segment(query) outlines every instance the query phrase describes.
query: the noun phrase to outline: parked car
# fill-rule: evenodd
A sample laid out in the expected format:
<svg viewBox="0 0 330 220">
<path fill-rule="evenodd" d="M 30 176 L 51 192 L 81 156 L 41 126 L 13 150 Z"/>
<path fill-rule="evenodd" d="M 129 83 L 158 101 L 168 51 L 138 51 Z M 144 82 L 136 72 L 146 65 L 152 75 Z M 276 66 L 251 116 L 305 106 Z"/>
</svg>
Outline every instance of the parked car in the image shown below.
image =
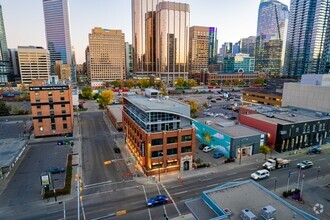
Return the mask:
<svg viewBox="0 0 330 220">
<path fill-rule="evenodd" d="M 153 198 L 148 199 L 147 202 L 147 206 L 153 206 L 162 204 L 166 204 L 169 200 L 169 198 L 167 196 L 163 195 L 159 195 Z"/>
<path fill-rule="evenodd" d="M 213 155 L 213 158 L 217 158 L 215 159 L 220 158 L 224 156 L 223 153 L 218 151 L 219 152 L 215 152 Z"/>
<path fill-rule="evenodd" d="M 265 169 L 261 170 L 259 170 L 254 173 L 251 174 L 251 178 L 255 180 L 258 180 L 262 179 L 270 177 L 269 176 L 269 171 Z"/>
<path fill-rule="evenodd" d="M 312 162 L 308 160 L 304 160 L 306 161 L 302 161 L 302 162 L 297 164 L 297 167 L 303 169 L 311 168 L 313 166 L 313 162 Z"/>
<path fill-rule="evenodd" d="M 205 149 L 203 148 L 209 145 L 204 144 L 201 144 L 199 147 L 200 151 L 201 150 Z"/>
<path fill-rule="evenodd" d="M 216 103 L 216 100 L 211 100 L 212 103 Z"/>
<path fill-rule="evenodd" d="M 49 169 L 49 172 L 52 174 L 63 173 L 66 171 L 64 170 L 66 169 L 57 167 L 53 167 Z"/>
<path fill-rule="evenodd" d="M 203 149 L 203 153 L 204 152 L 206 153 L 211 151 L 214 149 L 209 146 L 205 146 Z"/>
<path fill-rule="evenodd" d="M 220 97 L 218 98 L 215 99 L 217 100 L 222 100 Z"/>
<path fill-rule="evenodd" d="M 314 147 L 308 150 L 307 153 L 308 154 L 316 154 L 321 153 L 321 146 L 314 146 Z"/>
<path fill-rule="evenodd" d="M 119 147 L 114 147 L 114 152 L 117 153 L 121 153 L 121 151 Z"/>
</svg>

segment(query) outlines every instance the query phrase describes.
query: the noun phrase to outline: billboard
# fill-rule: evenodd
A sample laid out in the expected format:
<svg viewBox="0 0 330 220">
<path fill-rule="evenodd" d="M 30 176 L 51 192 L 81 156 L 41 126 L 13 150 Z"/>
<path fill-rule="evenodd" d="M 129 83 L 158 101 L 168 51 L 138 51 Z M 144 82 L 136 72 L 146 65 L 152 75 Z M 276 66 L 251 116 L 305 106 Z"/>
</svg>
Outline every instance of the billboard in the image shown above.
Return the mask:
<svg viewBox="0 0 330 220">
<path fill-rule="evenodd" d="M 50 177 L 48 173 L 45 173 L 40 176 L 41 180 L 41 185 L 44 186 L 50 185 Z"/>
</svg>

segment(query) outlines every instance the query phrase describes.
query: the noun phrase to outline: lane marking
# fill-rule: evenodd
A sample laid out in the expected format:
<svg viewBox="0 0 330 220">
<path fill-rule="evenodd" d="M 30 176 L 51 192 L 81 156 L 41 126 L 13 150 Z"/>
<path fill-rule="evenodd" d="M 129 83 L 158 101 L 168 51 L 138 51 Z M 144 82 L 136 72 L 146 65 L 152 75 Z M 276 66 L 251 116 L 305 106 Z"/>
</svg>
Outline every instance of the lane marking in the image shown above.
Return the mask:
<svg viewBox="0 0 330 220">
<path fill-rule="evenodd" d="M 181 187 L 183 185 L 176 185 L 174 186 L 169 187 L 172 188 L 170 189 Z"/>
<path fill-rule="evenodd" d="M 146 201 L 146 205 L 148 201 L 147 197 L 144 185 L 142 185 L 142 186 L 144 193 Z M 152 220 L 150 209 L 148 206 L 149 219 Z"/>
<path fill-rule="evenodd" d="M 257 169 L 254 168 L 250 168 L 252 169 L 249 169 L 249 171 L 253 171 Z"/>
<path fill-rule="evenodd" d="M 177 195 L 187 193 L 189 191 L 183 191 L 175 193 L 172 195 Z"/>
<path fill-rule="evenodd" d="M 184 202 L 194 199 L 192 198 L 188 198 L 190 199 L 181 200 L 181 202 L 186 203 Z"/>
<path fill-rule="evenodd" d="M 297 172 L 299 171 L 295 171 L 291 172 L 291 174 L 299 173 Z"/>
<path fill-rule="evenodd" d="M 201 182 L 205 182 L 206 181 L 212 180 L 214 178 L 207 178 L 205 179 L 200 179 Z"/>
<path fill-rule="evenodd" d="M 131 189 L 135 188 L 139 188 L 141 186 L 131 186 L 133 187 L 128 187 L 124 188 L 111 190 L 100 192 L 89 194 L 83 195 L 83 198 L 94 196 L 95 196 L 108 193 L 122 191 Z"/>
<path fill-rule="evenodd" d="M 108 181 L 97 183 L 86 185 L 85 184 L 84 188 L 88 188 L 96 186 L 105 185 L 113 182 L 110 180 Z"/>
<path fill-rule="evenodd" d="M 164 203 L 163 205 L 164 213 L 167 217 L 168 216 L 167 213 Z M 159 189 L 158 183 L 157 182 L 156 186 L 159 193 L 160 196 L 161 194 L 161 193 Z"/>
<path fill-rule="evenodd" d="M 83 202 L 81 199 L 81 207 L 83 215 L 84 220 L 86 220 L 85 212 Z"/>
<path fill-rule="evenodd" d="M 317 161 L 322 161 L 328 159 L 326 158 L 322 158 Z"/>
<path fill-rule="evenodd" d="M 176 204 L 169 192 L 167 190 L 165 186 L 161 183 L 161 185 L 165 191 L 166 192 L 173 203 L 173 204 L 175 207 L 177 211 L 179 216 L 181 216 L 181 213 Z"/>
<path fill-rule="evenodd" d="M 52 214 L 60 212 L 64 212 L 61 210 L 56 210 L 58 211 L 47 212 L 47 214 Z"/>
<path fill-rule="evenodd" d="M 208 187 L 212 187 L 220 185 L 217 183 L 213 184 L 212 184 L 205 186 Z"/>
<path fill-rule="evenodd" d="M 236 173 L 230 173 L 232 174 L 227 174 L 227 176 L 230 176 L 238 174 Z"/>
<path fill-rule="evenodd" d="M 243 179 L 243 177 L 239 178 L 237 178 L 232 181 L 238 181 Z"/>
</svg>

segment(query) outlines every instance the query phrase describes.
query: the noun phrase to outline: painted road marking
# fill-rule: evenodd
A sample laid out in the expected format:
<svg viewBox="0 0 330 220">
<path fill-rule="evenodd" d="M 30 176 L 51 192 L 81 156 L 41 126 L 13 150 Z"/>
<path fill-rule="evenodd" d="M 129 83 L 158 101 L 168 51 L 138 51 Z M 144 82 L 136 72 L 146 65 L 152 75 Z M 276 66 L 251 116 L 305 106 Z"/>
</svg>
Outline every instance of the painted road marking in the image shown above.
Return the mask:
<svg viewBox="0 0 330 220">
<path fill-rule="evenodd" d="M 173 203 L 173 204 L 177 211 L 179 216 L 181 216 L 181 213 L 178 208 L 175 202 L 172 197 L 167 190 L 165 186 L 161 183 L 162 186 L 165 191 L 166 192 Z"/>
<path fill-rule="evenodd" d="M 277 179 L 276 178 L 276 177 L 272 177 L 267 180 Z"/>
<path fill-rule="evenodd" d="M 319 161 L 322 161 L 328 159 L 326 158 L 323 158 L 319 159 Z"/>
<path fill-rule="evenodd" d="M 175 193 L 172 195 L 177 195 L 187 193 L 189 191 L 183 191 Z"/>
<path fill-rule="evenodd" d="M 167 217 L 167 212 L 165 206 L 166 205 L 163 205 L 164 213 Z M 159 189 L 158 184 L 156 184 L 157 189 L 159 193 L 160 196 L 161 194 L 161 193 Z"/>
<path fill-rule="evenodd" d="M 232 174 L 227 174 L 227 176 L 230 176 L 238 174 L 236 173 L 230 173 Z"/>
<path fill-rule="evenodd" d="M 100 192 L 89 194 L 83 195 L 83 198 L 94 196 L 95 196 L 108 193 L 122 191 L 132 189 L 136 188 L 134 189 L 141 187 L 139 186 L 131 186 L 133 187 L 128 187 L 124 188 L 111 190 Z"/>
<path fill-rule="evenodd" d="M 252 168 L 248 171 L 252 171 L 256 170 L 256 168 Z"/>
<path fill-rule="evenodd" d="M 145 189 L 144 185 L 142 185 L 145 197 L 146 201 L 146 205 L 148 202 L 148 201 Z M 150 214 L 150 209 L 148 206 L 149 219 L 152 220 L 151 213 Z"/>
<path fill-rule="evenodd" d="M 232 181 L 238 181 L 243 179 L 243 177 L 235 179 Z"/>
<path fill-rule="evenodd" d="M 217 183 L 213 184 L 212 184 L 205 186 L 208 187 L 212 187 L 220 185 Z"/>
<path fill-rule="evenodd" d="M 181 202 L 186 203 L 184 202 L 194 199 L 192 198 L 188 198 L 190 199 L 181 200 Z"/>
<path fill-rule="evenodd" d="M 299 173 L 297 172 L 299 171 L 295 171 L 291 172 L 291 174 Z"/>
<path fill-rule="evenodd" d="M 174 186 L 169 187 L 172 188 L 170 189 L 181 187 L 183 185 L 176 185 Z"/>
<path fill-rule="evenodd" d="M 201 182 L 205 182 L 206 181 L 212 180 L 214 178 L 207 178 L 205 179 L 200 179 Z"/>
<path fill-rule="evenodd" d="M 110 180 L 108 181 L 97 183 L 86 185 L 85 184 L 84 188 L 88 188 L 96 186 L 105 185 L 113 182 Z"/>
</svg>

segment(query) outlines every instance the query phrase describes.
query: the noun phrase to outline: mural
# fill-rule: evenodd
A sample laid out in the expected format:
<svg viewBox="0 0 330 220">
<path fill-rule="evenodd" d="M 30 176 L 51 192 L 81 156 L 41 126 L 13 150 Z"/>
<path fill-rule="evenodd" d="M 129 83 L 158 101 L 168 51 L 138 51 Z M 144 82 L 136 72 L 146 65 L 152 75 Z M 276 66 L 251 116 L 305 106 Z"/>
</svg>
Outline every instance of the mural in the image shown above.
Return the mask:
<svg viewBox="0 0 330 220">
<path fill-rule="evenodd" d="M 196 131 L 196 137 L 198 141 L 204 144 L 211 146 L 215 151 L 219 151 L 223 153 L 225 157 L 230 158 L 230 148 L 231 138 L 227 135 L 220 132 L 202 123 L 196 121 L 192 121 L 192 125 L 195 129 Z"/>
</svg>

